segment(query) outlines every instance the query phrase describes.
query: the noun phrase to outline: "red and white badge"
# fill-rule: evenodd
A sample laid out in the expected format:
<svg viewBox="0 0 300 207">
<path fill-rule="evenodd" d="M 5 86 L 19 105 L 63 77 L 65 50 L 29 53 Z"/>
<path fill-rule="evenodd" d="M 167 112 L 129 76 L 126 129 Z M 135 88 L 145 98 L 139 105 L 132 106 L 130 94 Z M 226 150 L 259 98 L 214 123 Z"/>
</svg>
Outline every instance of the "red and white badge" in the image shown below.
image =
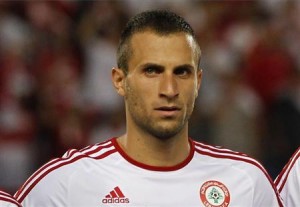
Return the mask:
<svg viewBox="0 0 300 207">
<path fill-rule="evenodd" d="M 200 191 L 200 198 L 205 207 L 226 207 L 229 205 L 230 201 L 230 194 L 228 188 L 222 183 L 218 181 L 212 180 L 208 181 L 207 181 L 201 186 Z"/>
</svg>

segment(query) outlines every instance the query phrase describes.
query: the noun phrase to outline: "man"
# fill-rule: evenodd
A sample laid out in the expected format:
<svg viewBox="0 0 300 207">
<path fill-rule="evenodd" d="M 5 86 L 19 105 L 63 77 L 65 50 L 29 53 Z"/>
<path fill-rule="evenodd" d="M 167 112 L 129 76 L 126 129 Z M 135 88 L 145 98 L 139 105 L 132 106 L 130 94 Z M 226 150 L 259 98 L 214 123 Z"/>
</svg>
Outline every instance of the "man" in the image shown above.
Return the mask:
<svg viewBox="0 0 300 207">
<path fill-rule="evenodd" d="M 289 161 L 275 180 L 275 184 L 277 188 L 280 193 L 282 198 L 285 205 L 291 207 L 296 207 L 300 206 L 300 147 L 299 147 L 290 159 Z"/>
<path fill-rule="evenodd" d="M 137 15 L 130 20 L 122 33 L 118 51 L 118 68 L 112 68 L 112 79 L 117 93 L 124 97 L 127 125 L 125 134 L 117 138 L 79 150 L 70 150 L 63 157 L 50 161 L 31 176 L 16 194 L 16 198 L 26 207 L 45 206 L 155 206 L 163 207 L 181 206 L 281 206 L 280 200 L 272 183 L 267 173 L 258 162 L 244 155 L 227 150 L 217 148 L 193 141 L 188 136 L 188 121 L 193 109 L 200 85 L 202 76 L 202 70 L 198 68 L 200 60 L 200 49 L 192 29 L 188 23 L 182 18 L 173 13 L 165 11 L 148 11 Z"/>
<path fill-rule="evenodd" d="M 0 192 L 0 207 L 21 207 L 21 204 L 16 201 L 11 195 L 5 192 L 1 191 Z"/>
</svg>

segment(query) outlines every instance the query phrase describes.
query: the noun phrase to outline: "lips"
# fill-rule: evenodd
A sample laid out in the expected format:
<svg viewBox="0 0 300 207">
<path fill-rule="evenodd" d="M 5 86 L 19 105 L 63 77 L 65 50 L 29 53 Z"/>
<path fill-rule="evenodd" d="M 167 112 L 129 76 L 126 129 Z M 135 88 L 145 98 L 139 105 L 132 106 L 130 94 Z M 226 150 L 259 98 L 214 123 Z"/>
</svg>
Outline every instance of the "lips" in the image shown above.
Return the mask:
<svg viewBox="0 0 300 207">
<path fill-rule="evenodd" d="M 179 113 L 179 112 L 181 109 L 179 107 L 175 106 L 163 106 L 155 108 L 155 111 L 159 113 L 160 115 L 161 116 L 167 118 L 172 118 L 176 117 Z"/>
<path fill-rule="evenodd" d="M 175 106 L 164 106 L 160 107 L 154 109 L 156 110 L 165 111 L 178 111 L 181 109 L 179 107 Z"/>
</svg>

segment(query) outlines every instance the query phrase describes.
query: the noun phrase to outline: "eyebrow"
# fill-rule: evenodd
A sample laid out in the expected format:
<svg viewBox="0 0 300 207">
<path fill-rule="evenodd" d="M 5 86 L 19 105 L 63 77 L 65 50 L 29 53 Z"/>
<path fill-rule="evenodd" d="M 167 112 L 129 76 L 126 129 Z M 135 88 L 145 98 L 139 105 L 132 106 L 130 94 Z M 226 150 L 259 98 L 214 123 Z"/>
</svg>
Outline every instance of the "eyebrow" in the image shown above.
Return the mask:
<svg viewBox="0 0 300 207">
<path fill-rule="evenodd" d="M 188 64 L 182 64 L 184 65 L 180 65 L 174 68 L 176 69 L 174 70 L 179 69 L 188 69 L 193 70 L 194 68 L 192 65 Z"/>
<path fill-rule="evenodd" d="M 161 65 L 154 63 L 147 63 L 142 65 L 141 64 L 140 68 L 147 68 L 151 67 L 163 70 L 165 67 Z M 184 65 L 179 65 L 174 68 L 175 70 L 178 69 L 182 69 L 187 68 L 191 70 L 195 69 L 194 68 L 192 65 L 188 64 L 182 64 Z"/>
<path fill-rule="evenodd" d="M 165 68 L 161 65 L 153 63 L 147 63 L 142 65 L 139 67 L 143 69 L 146 68 L 150 68 L 148 67 L 156 68 L 162 70 Z"/>
</svg>

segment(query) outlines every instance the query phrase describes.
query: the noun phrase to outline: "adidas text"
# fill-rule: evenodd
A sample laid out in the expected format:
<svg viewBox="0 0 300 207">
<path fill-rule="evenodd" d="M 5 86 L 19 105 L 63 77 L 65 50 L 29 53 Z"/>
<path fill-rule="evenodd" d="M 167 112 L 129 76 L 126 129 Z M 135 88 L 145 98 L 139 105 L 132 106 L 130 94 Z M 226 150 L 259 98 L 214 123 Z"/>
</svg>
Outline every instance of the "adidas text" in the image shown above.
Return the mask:
<svg viewBox="0 0 300 207">
<path fill-rule="evenodd" d="M 102 203 L 129 203 L 129 199 L 127 198 L 104 198 L 103 200 L 102 198 Z"/>
</svg>

